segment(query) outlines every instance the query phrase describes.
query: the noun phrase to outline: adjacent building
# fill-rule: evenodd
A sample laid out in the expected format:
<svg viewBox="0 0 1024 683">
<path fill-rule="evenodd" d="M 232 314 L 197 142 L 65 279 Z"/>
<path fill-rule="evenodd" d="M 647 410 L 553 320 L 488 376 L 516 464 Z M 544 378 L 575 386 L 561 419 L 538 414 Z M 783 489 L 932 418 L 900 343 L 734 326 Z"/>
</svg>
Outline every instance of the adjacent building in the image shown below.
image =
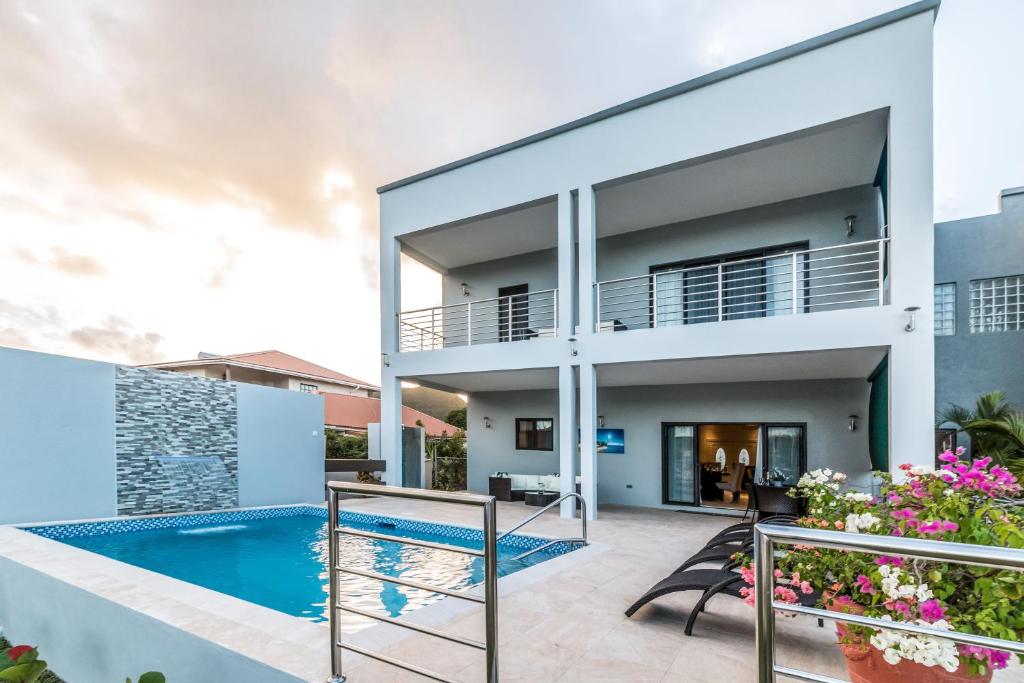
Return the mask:
<svg viewBox="0 0 1024 683">
<path fill-rule="evenodd" d="M 934 300 L 936 376 L 936 405 L 941 410 L 952 404 L 972 407 L 979 395 L 996 390 L 1005 392 L 1011 403 L 1024 407 L 1024 186 L 1000 192 L 998 213 L 941 223 L 935 227 L 935 275 Z"/>
<path fill-rule="evenodd" d="M 369 424 L 380 422 L 380 392 L 377 386 L 280 351 L 271 350 L 228 355 L 201 353 L 194 359 L 157 363 L 141 367 L 179 372 L 200 377 L 260 385 L 322 395 L 324 399 L 324 426 L 349 433 L 366 433 Z M 402 425 L 409 427 L 422 427 L 428 436 L 456 433 L 458 428 L 413 408 L 402 407 Z"/>
<path fill-rule="evenodd" d="M 401 383 L 411 382 L 468 395 L 469 489 L 486 492 L 493 473 L 558 474 L 562 492 L 571 491 L 578 476 L 589 515 L 607 503 L 689 509 L 743 505 L 733 491 L 749 477 L 784 484 L 819 466 L 845 471 L 864 486 L 872 469 L 929 461 L 934 447 L 934 395 L 932 157 L 932 31 L 937 2 L 928 0 L 638 98 L 572 122 L 379 188 L 381 225 L 382 386 L 381 445 L 390 483 L 401 481 Z M 443 276 L 442 306 L 404 311 L 400 299 L 402 253 L 434 269 Z"/>
</svg>

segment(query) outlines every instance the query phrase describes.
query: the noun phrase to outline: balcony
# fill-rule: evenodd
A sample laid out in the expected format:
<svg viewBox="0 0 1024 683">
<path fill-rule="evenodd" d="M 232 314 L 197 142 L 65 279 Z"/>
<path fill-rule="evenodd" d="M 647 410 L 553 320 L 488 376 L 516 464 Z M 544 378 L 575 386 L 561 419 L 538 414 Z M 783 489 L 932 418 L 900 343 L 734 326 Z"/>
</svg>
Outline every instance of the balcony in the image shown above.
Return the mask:
<svg viewBox="0 0 1024 683">
<path fill-rule="evenodd" d="M 537 291 L 401 312 L 399 316 L 399 352 L 434 350 L 446 348 L 556 337 L 558 310 L 557 289 Z"/>
<path fill-rule="evenodd" d="M 597 303 L 597 333 L 811 313 L 882 305 L 885 299 L 888 238 L 848 244 L 792 251 L 738 260 L 723 259 L 715 263 L 699 263 L 692 266 L 662 270 L 648 274 L 603 281 L 595 284 L 595 299 Z"/>
</svg>

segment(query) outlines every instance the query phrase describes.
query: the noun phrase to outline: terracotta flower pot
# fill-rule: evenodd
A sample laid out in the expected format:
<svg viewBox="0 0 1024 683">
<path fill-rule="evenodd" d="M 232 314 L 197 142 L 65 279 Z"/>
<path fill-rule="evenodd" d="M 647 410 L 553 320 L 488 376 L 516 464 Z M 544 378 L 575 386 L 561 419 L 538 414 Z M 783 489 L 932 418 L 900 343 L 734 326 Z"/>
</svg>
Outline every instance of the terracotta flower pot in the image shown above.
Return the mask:
<svg viewBox="0 0 1024 683">
<path fill-rule="evenodd" d="M 992 678 L 992 669 L 982 676 L 972 675 L 964 663 L 954 672 L 949 672 L 939 666 L 929 667 L 905 660 L 893 665 L 885 661 L 881 651 L 867 643 L 855 635 L 848 635 L 844 623 L 836 622 L 836 629 L 840 649 L 845 659 L 851 683 L 989 683 Z M 863 606 L 853 603 L 838 604 L 826 594 L 826 610 L 854 614 L 862 614 L 864 610 Z"/>
</svg>

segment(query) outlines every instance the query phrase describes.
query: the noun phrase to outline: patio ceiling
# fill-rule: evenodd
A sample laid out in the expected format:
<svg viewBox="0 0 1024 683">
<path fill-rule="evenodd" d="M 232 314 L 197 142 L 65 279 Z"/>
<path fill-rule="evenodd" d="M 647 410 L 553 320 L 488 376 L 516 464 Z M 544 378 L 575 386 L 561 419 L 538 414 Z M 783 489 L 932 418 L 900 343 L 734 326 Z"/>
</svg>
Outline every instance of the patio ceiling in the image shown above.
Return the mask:
<svg viewBox="0 0 1024 683">
<path fill-rule="evenodd" d="M 689 384 L 842 379 L 866 379 L 887 353 L 885 346 L 782 354 L 642 362 L 598 365 L 597 370 L 599 387 Z M 520 370 L 424 375 L 407 379 L 424 386 L 461 393 L 532 390 L 558 390 L 558 372 L 556 367 Z"/>
<path fill-rule="evenodd" d="M 705 384 L 747 382 L 867 378 L 886 354 L 887 349 L 883 347 L 862 348 L 766 355 L 611 364 L 598 366 L 598 385 L 604 387 L 685 384 Z"/>
<path fill-rule="evenodd" d="M 639 176 L 609 181 L 597 191 L 598 237 L 604 237 L 743 209 L 873 182 L 886 137 L 888 115 L 883 109 L 697 159 L 687 160 L 668 168 L 654 169 Z M 552 197 L 525 205 L 425 230 L 401 238 L 403 252 L 441 270 L 553 248 L 557 246 L 557 205 Z"/>
</svg>

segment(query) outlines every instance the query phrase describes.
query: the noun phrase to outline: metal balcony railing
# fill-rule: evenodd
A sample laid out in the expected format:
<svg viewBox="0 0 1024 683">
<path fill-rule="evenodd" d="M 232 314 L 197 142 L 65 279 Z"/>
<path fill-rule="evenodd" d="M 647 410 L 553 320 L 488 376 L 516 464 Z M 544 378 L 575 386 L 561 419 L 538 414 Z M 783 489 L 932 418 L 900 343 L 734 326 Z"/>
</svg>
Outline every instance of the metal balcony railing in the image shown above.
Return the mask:
<svg viewBox="0 0 1024 683">
<path fill-rule="evenodd" d="M 594 285 L 597 310 L 597 332 L 607 332 L 797 314 L 881 305 L 885 302 L 888 238 L 695 266 L 599 282 Z"/>
<path fill-rule="evenodd" d="M 328 611 L 331 640 L 331 676 L 327 683 L 343 683 L 346 679 L 342 672 L 342 652 L 348 650 L 436 681 L 455 683 L 452 679 L 427 669 L 362 647 L 344 640 L 340 625 L 340 612 L 351 613 L 484 651 L 485 655 L 485 679 L 487 683 L 498 683 L 497 581 L 498 575 L 497 555 L 496 504 L 493 496 L 331 481 L 327 483 L 328 493 L 329 607 Z M 344 527 L 339 524 L 339 492 L 352 493 L 467 505 L 481 508 L 483 513 L 483 546 L 481 550 Z M 483 558 L 484 572 L 483 595 L 436 586 L 409 579 L 387 575 L 342 565 L 338 543 L 342 534 L 406 544 L 468 555 Z M 375 613 L 342 602 L 338 584 L 339 576 L 346 573 L 443 595 L 485 605 L 485 641 L 482 642 L 409 621 Z"/>
<path fill-rule="evenodd" d="M 517 341 L 557 336 L 558 302 L 557 289 L 532 292 L 401 312 L 399 316 L 399 351 L 417 351 L 502 342 Z"/>
<path fill-rule="evenodd" d="M 855 624 L 869 627 L 931 636 L 965 644 L 1024 654 L 1024 642 L 1005 640 L 961 632 L 936 629 L 907 622 L 889 621 L 859 615 L 830 611 L 775 601 L 773 597 L 776 544 L 798 544 L 819 548 L 900 556 L 967 565 L 1024 571 L 1024 549 L 1017 549 L 891 536 L 885 536 L 776 525 L 769 523 L 756 524 L 754 533 L 756 609 L 756 642 L 760 683 L 774 683 L 777 676 L 820 683 L 846 683 L 840 679 L 775 664 L 775 611 L 802 614 L 826 620 Z"/>
</svg>

